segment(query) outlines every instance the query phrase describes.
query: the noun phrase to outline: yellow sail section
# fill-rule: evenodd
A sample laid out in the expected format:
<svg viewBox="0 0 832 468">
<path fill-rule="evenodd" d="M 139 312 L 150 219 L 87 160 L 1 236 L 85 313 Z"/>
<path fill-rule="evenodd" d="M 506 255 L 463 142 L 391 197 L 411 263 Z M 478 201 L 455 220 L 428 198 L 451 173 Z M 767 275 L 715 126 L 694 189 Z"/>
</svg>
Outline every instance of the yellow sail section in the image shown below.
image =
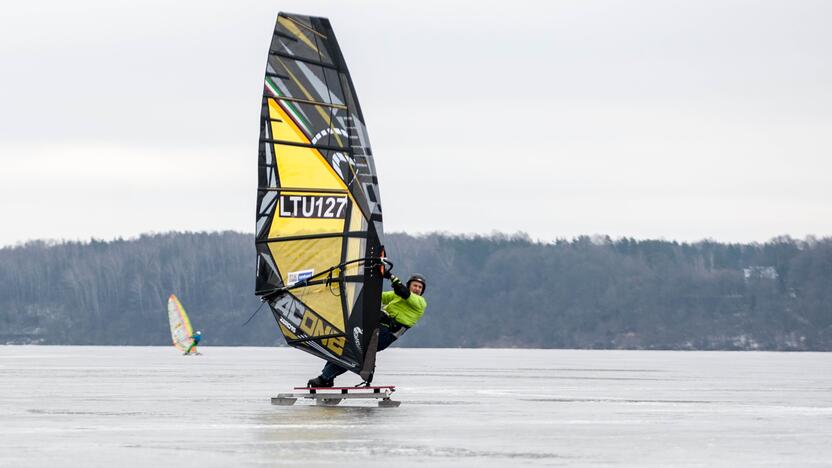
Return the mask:
<svg viewBox="0 0 832 468">
<path fill-rule="evenodd" d="M 348 190 L 344 183 L 317 149 L 298 146 L 280 145 L 279 150 L 275 149 L 280 182 L 283 187 L 310 187 L 325 189 L 333 189 Z M 290 143 L 311 144 L 308 139 L 295 124 L 287 112 L 271 98 L 269 104 L 269 112 L 272 119 L 272 134 L 274 139 Z"/>
<path fill-rule="evenodd" d="M 318 273 L 340 263 L 341 253 L 342 237 L 311 239 L 277 242 L 269 244 L 270 251 L 277 262 L 281 265 L 284 284 L 291 284 L 290 277 L 301 272 L 307 272 Z M 300 288 L 293 291 L 297 298 L 311 308 L 341 332 L 345 329 L 338 285 L 336 281 L 331 287 L 323 284 Z"/>
</svg>

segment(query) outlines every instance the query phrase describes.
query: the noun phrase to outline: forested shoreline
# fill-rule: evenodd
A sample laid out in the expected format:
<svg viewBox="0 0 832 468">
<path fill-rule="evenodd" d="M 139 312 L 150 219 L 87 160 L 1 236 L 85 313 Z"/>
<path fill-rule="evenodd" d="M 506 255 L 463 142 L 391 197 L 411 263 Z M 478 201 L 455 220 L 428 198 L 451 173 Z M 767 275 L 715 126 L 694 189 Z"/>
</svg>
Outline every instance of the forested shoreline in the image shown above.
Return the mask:
<svg viewBox="0 0 832 468">
<path fill-rule="evenodd" d="M 469 236 L 434 234 L 415 236 L 395 232 L 386 236 L 387 249 L 401 277 L 414 270 L 428 276 L 428 310 L 423 320 L 400 341 L 400 346 L 445 347 L 506 347 L 623 349 L 832 350 L 832 238 L 798 240 L 783 236 L 764 243 L 731 244 L 708 241 L 687 243 L 659 240 L 612 239 L 596 236 L 536 243 L 524 235 Z M 0 249 L 0 344 L 159 345 L 169 344 L 166 303 L 169 293 L 176 293 L 206 337 L 206 345 L 283 345 L 273 318 L 265 307 L 247 326 L 241 326 L 261 303 L 254 295 L 254 247 L 252 234 L 230 232 L 150 234 L 127 240 L 76 242 L 33 242 Z"/>
</svg>

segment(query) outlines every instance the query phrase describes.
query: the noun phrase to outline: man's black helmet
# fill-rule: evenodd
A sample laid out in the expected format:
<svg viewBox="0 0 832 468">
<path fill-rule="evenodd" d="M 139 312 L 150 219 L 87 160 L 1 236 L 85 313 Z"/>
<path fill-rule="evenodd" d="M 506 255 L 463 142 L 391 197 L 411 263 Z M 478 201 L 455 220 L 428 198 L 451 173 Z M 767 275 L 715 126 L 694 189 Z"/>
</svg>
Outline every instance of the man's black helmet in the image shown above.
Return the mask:
<svg viewBox="0 0 832 468">
<path fill-rule="evenodd" d="M 422 294 L 424 294 L 426 290 L 426 285 L 427 287 L 426 281 L 423 275 L 416 273 L 415 273 L 411 275 L 406 284 L 409 289 L 409 287 L 411 282 L 416 281 L 421 283 L 423 287 L 422 292 Z"/>
</svg>

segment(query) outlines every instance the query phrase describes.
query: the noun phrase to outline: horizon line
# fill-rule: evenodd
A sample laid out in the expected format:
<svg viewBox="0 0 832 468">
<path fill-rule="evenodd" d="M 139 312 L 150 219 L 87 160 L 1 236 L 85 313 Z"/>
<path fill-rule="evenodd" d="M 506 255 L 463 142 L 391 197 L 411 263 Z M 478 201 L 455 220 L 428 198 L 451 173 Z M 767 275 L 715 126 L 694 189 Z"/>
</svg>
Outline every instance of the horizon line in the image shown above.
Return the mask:
<svg viewBox="0 0 832 468">
<path fill-rule="evenodd" d="M 693 241 L 685 240 L 668 239 L 662 236 L 658 237 L 637 238 L 633 236 L 623 236 L 613 237 L 607 234 L 593 233 L 574 236 L 554 237 L 547 239 L 532 236 L 526 232 L 521 230 L 510 232 L 494 230 L 488 233 L 468 232 L 463 233 L 447 231 L 418 231 L 414 233 L 403 231 L 392 231 L 385 234 L 392 235 L 405 235 L 417 238 L 423 238 L 433 236 L 442 236 L 452 238 L 496 238 L 501 237 L 514 240 L 525 240 L 534 244 L 551 244 L 563 241 L 571 242 L 583 238 L 588 238 L 592 243 L 597 245 L 624 240 L 632 240 L 642 242 L 654 241 L 683 244 L 716 243 L 730 245 L 734 244 L 751 245 L 762 245 L 785 240 L 795 241 L 799 243 L 811 243 L 832 239 L 832 235 L 819 235 L 808 234 L 801 238 L 786 234 L 776 235 L 764 241 L 723 241 L 707 237 Z M 98 242 L 136 241 L 144 237 L 162 236 L 172 234 L 191 234 L 204 235 L 230 233 L 254 236 L 254 232 L 245 232 L 233 229 L 222 230 L 182 230 L 148 231 L 133 235 L 120 235 L 112 237 L 102 237 L 90 236 L 86 238 L 35 238 L 15 241 L 14 243 L 0 245 L 0 250 L 19 248 L 39 242 L 52 246 L 76 243 L 84 245 L 88 245 Z"/>
</svg>

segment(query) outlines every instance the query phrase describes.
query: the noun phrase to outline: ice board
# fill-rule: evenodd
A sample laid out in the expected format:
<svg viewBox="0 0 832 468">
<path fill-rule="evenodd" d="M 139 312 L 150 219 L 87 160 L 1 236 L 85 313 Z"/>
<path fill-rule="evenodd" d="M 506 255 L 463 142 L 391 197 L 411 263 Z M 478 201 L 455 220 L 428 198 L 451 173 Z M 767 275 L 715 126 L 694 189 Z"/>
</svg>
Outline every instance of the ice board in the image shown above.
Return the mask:
<svg viewBox="0 0 832 468">
<path fill-rule="evenodd" d="M 299 392 L 283 393 L 271 398 L 271 404 L 276 405 L 287 406 L 292 405 L 300 398 L 314 400 L 317 405 L 326 406 L 333 406 L 338 405 L 343 399 L 378 399 L 378 407 L 398 407 L 402 402 L 390 399 L 390 397 L 397 387 L 393 386 L 368 386 L 364 387 L 294 387 Z"/>
</svg>

